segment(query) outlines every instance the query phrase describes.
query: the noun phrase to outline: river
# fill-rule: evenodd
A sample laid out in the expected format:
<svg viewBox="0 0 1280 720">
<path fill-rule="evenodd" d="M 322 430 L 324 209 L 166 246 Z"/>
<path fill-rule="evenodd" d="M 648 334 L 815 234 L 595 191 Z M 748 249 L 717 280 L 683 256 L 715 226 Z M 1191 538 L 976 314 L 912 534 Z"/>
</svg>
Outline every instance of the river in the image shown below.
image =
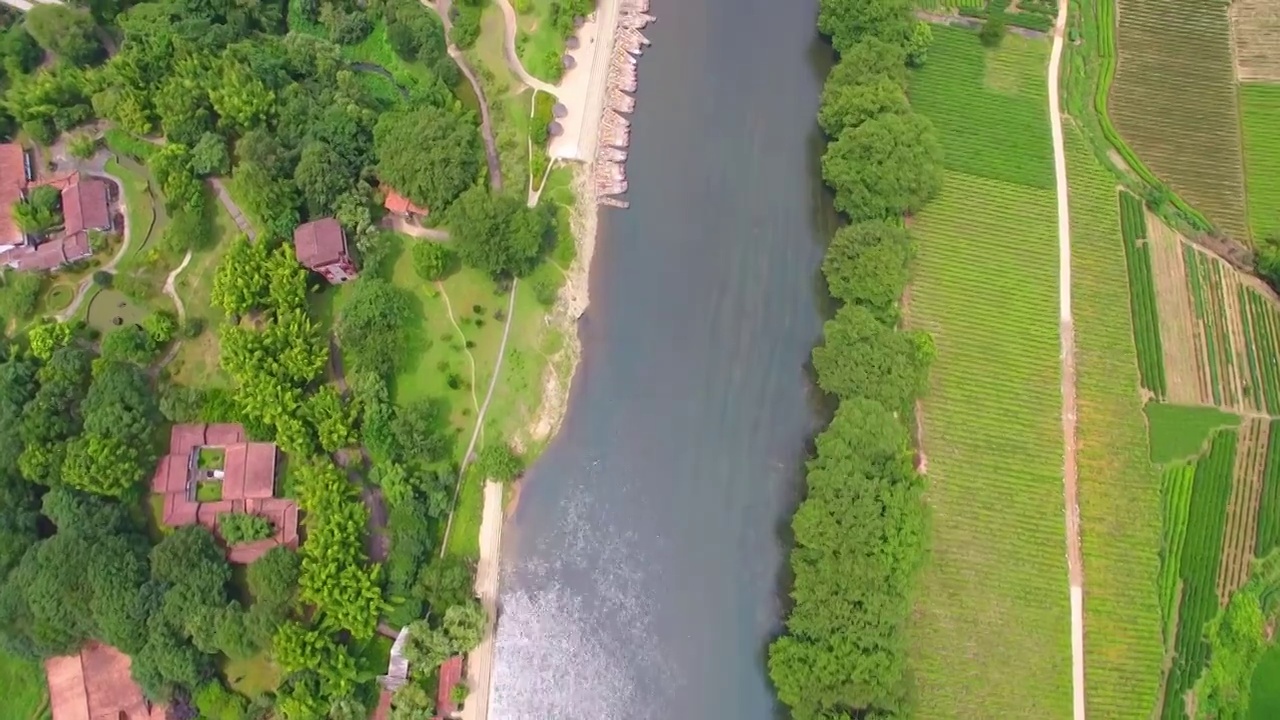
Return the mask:
<svg viewBox="0 0 1280 720">
<path fill-rule="evenodd" d="M 788 577 L 784 569 L 790 516 L 797 501 L 806 450 L 823 417 L 806 369 L 825 311 L 818 267 L 834 222 L 817 164 L 822 144 L 815 117 L 820 87 L 831 57 L 815 31 L 817 0 L 653 0 L 651 12 L 659 19 L 644 32 L 654 43 L 639 63 L 639 89 L 628 168 L 631 209 L 604 212 L 591 277 L 592 303 L 582 324 L 583 355 L 561 432 L 526 477 L 516 512 L 505 530 L 497 655 L 491 720 L 645 720 L 662 718 L 772 720 L 778 713 L 764 665 L 767 642 L 779 629 Z"/>
</svg>

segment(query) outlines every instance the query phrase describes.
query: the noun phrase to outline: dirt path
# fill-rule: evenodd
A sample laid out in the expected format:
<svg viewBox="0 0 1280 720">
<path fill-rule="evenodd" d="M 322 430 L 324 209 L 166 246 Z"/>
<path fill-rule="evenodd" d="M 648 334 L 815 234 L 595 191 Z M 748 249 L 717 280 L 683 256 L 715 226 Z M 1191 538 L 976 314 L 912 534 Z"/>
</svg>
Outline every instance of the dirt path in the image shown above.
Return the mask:
<svg viewBox="0 0 1280 720">
<path fill-rule="evenodd" d="M 214 189 L 216 195 L 221 203 L 228 212 L 239 229 L 243 233 L 251 240 L 256 240 L 256 231 L 230 195 L 220 178 L 210 178 L 209 182 Z"/>
<path fill-rule="evenodd" d="M 436 285 L 444 301 L 449 318 L 453 327 L 463 342 L 463 349 L 469 363 L 471 396 L 473 403 L 473 409 L 479 412 L 480 406 L 475 392 L 476 374 L 476 363 L 473 355 L 466 345 L 467 339 L 456 320 L 449 297 L 442 282 L 437 281 Z"/>
<path fill-rule="evenodd" d="M 555 96 L 555 86 L 534 77 L 527 72 L 519 58 L 515 46 L 518 27 L 518 19 L 515 11 L 509 0 L 497 0 L 503 14 L 505 32 L 504 53 L 508 64 L 513 73 L 525 84 L 537 90 L 543 91 Z"/>
<path fill-rule="evenodd" d="M 180 265 L 171 272 L 166 278 L 163 290 L 173 301 L 176 307 L 179 324 L 182 324 L 185 320 L 185 305 L 176 291 L 175 283 L 177 278 L 189 264 L 193 254 L 191 250 L 187 250 L 183 260 Z"/>
<path fill-rule="evenodd" d="M 447 52 L 471 85 L 477 99 L 481 114 L 481 130 L 490 178 L 491 187 L 499 192 L 503 186 L 500 163 L 493 131 L 490 113 L 484 92 L 477 77 L 460 49 L 449 39 L 447 43 Z M 438 0 L 438 3 L 427 0 L 420 0 L 424 6 L 436 12 L 445 28 L 446 38 L 451 38 L 450 0 Z"/>
<path fill-rule="evenodd" d="M 1074 720 L 1084 720 L 1086 716 L 1084 657 L 1083 575 L 1078 494 L 1076 368 L 1071 291 L 1071 248 L 1068 185 L 1065 145 L 1060 96 L 1060 76 L 1068 3 L 1060 3 L 1053 33 L 1052 51 L 1048 71 L 1048 91 L 1053 142 L 1057 203 L 1059 252 L 1060 320 L 1063 407 L 1062 418 L 1064 445 L 1064 496 L 1071 618 L 1071 631 Z"/>
</svg>

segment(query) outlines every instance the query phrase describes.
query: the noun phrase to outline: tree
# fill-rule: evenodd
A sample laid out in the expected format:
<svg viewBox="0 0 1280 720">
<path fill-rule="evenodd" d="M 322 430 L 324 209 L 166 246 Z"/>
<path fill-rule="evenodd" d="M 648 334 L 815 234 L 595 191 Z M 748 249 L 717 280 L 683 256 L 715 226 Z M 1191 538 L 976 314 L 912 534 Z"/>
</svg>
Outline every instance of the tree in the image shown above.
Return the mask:
<svg viewBox="0 0 1280 720">
<path fill-rule="evenodd" d="M 442 280 L 449 274 L 455 261 L 454 254 L 449 247 L 441 243 L 426 241 L 414 243 L 412 250 L 413 266 L 418 277 L 426 282 L 434 282 Z"/>
<path fill-rule="evenodd" d="M 843 54 L 864 37 L 873 37 L 905 49 L 911 42 L 914 29 L 910 13 L 912 8 L 906 0 L 825 0 L 820 3 L 818 25 L 819 31 L 830 37 L 833 46 L 837 52 Z"/>
<path fill-rule="evenodd" d="M 232 242 L 216 272 L 211 291 L 211 301 L 228 315 L 241 315 L 266 304 L 268 290 L 268 280 L 266 272 L 267 249 L 265 244 L 250 242 L 246 236 L 240 235 Z"/>
<path fill-rule="evenodd" d="M 426 620 L 420 620 L 409 625 L 403 655 L 410 662 L 410 667 L 419 672 L 430 672 L 430 668 L 436 668 L 454 653 L 453 644 L 448 634 L 442 629 L 433 628 Z"/>
<path fill-rule="evenodd" d="M 96 151 L 98 146 L 98 139 L 85 131 L 84 133 L 78 133 L 70 138 L 68 142 L 68 151 L 71 156 L 78 159 L 86 160 L 92 157 Z"/>
<path fill-rule="evenodd" d="M 1006 23 L 1004 13 L 996 10 L 990 11 L 979 32 L 979 38 L 982 44 L 988 47 L 996 47 L 1000 45 L 1005 35 L 1005 27 Z"/>
<path fill-rule="evenodd" d="M 39 295 L 44 283 L 44 278 L 39 274 L 31 272 L 6 272 L 3 276 L 5 291 L 0 299 L 0 316 L 11 318 L 28 319 L 34 315 Z"/>
<path fill-rule="evenodd" d="M 362 277 L 354 283 L 351 295 L 341 310 L 334 328 L 345 357 L 353 367 L 387 373 L 395 369 L 403 358 L 409 337 L 410 322 L 415 320 L 417 313 L 412 296 L 406 291 L 376 277 Z"/>
<path fill-rule="evenodd" d="M 873 220 L 843 227 L 836 232 L 828 248 L 822 267 L 831 296 L 846 303 L 862 305 L 867 308 L 883 323 L 892 326 L 897 324 L 897 303 L 908 281 L 908 264 L 914 253 L 913 242 L 905 229 L 881 220 Z"/>
<path fill-rule="evenodd" d="M 858 84 L 839 84 L 831 82 L 834 75 L 829 76 L 823 92 L 818 117 L 819 123 L 828 136 L 837 137 L 847 128 L 855 128 L 867 121 L 884 114 L 905 114 L 910 110 L 902 83 L 887 75 L 876 76 Z"/>
<path fill-rule="evenodd" d="M 769 672 L 781 701 L 789 707 L 793 718 L 818 720 L 852 712 L 869 717 L 899 717 L 906 701 L 906 649 L 903 630 L 911 608 L 912 580 L 921 563 L 924 526 L 920 479 L 911 468 L 906 431 L 889 410 L 874 401 L 857 398 L 842 400 L 830 425 L 816 440 L 816 455 L 807 468 L 807 495 L 791 522 L 797 548 L 791 555 L 793 607 L 786 622 L 787 633 L 773 642 L 769 650 Z"/>
<path fill-rule="evenodd" d="M 481 451 L 476 466 L 477 470 L 484 478 L 500 482 L 509 482 L 517 478 L 524 470 L 524 464 L 522 458 L 506 443 L 494 443 L 485 446 Z"/>
<path fill-rule="evenodd" d="M 888 114 L 869 120 L 858 126 L 844 130 L 836 141 L 829 146 L 822 160 L 823 176 L 835 192 L 835 207 L 855 221 L 888 217 L 917 211 L 942 188 L 942 155 L 930 121 L 918 115 Z"/>
<path fill-rule="evenodd" d="M 214 175 L 225 175 L 230 169 L 230 160 L 227 150 L 226 143 L 221 136 L 211 132 L 207 132 L 201 135 L 191 151 L 192 167 L 196 174 L 202 177 Z"/>
<path fill-rule="evenodd" d="M 907 412 L 911 400 L 924 388 L 928 364 L 934 355 L 931 340 L 927 334 L 899 332 L 878 321 L 869 309 L 855 305 L 844 305 L 824 327 L 824 343 L 813 350 L 813 363 L 820 387 L 842 399 L 863 397 L 875 400 L 896 412 Z"/>
<path fill-rule="evenodd" d="M 62 467 L 62 478 L 69 486 L 102 495 L 119 498 L 136 497 L 141 491 L 140 482 L 150 470 L 142 464 L 142 454 L 138 446 L 127 444 L 119 438 L 88 434 L 74 440 L 68 444 Z"/>
<path fill-rule="evenodd" d="M 96 26 L 92 17 L 87 11 L 62 5 L 49 5 L 39 4 L 29 10 L 25 17 L 25 25 L 27 30 L 40 46 L 76 65 L 89 65 L 103 56 L 102 45 L 96 34 Z"/>
<path fill-rule="evenodd" d="M 300 159 L 294 173 L 294 180 L 302 194 L 311 217 L 319 217 L 333 214 L 337 199 L 348 190 L 354 179 L 353 170 L 358 172 L 359 168 L 351 168 L 329 145 L 319 142 L 310 142 L 303 147 Z"/>
<path fill-rule="evenodd" d="M 13 205 L 12 213 L 15 224 L 25 233 L 39 237 L 55 227 L 62 224 L 63 220 L 59 211 L 60 197 L 57 190 L 49 186 L 40 186 L 33 189 L 27 198 Z"/>
<path fill-rule="evenodd" d="M 166 200 L 166 207 L 171 210 L 184 209 L 202 209 L 204 201 L 204 190 L 195 170 L 190 149 L 186 146 L 179 143 L 167 143 L 152 154 L 148 164 L 155 174 Z"/>
<path fill-rule="evenodd" d="M 546 212 L 540 208 L 528 208 L 522 200 L 508 196 L 492 196 L 482 187 L 476 186 L 464 193 L 450 210 L 446 217 L 460 257 L 464 263 L 496 277 L 527 275 L 533 271 L 546 245 L 545 241 L 550 225 Z"/>
<path fill-rule="evenodd" d="M 293 551 L 281 545 L 268 551 L 248 566 L 247 573 L 248 588 L 255 605 L 263 605 L 280 608 L 286 608 L 291 605 L 296 594 L 300 567 L 299 556 Z"/>
<path fill-rule="evenodd" d="M 483 638 L 487 623 L 487 613 L 477 600 L 473 599 L 469 602 L 449 607 L 444 613 L 442 621 L 442 629 L 448 641 L 451 655 L 466 653 L 478 647 Z"/>
<path fill-rule="evenodd" d="M 424 717 L 429 717 L 435 710 L 435 698 L 420 684 L 416 682 L 411 682 L 403 685 L 396 690 L 392 698 L 392 708 L 389 716 L 390 720 L 418 720 Z"/>
<path fill-rule="evenodd" d="M 274 532 L 274 528 L 269 520 L 261 516 L 254 514 L 233 512 L 219 514 L 217 520 L 219 534 L 228 545 L 232 545 L 260 540 L 271 537 Z"/>
<path fill-rule="evenodd" d="M 31 327 L 28 331 L 28 340 L 33 356 L 45 361 L 50 360 L 55 351 L 70 343 L 72 336 L 72 329 L 69 324 L 63 323 L 43 321 Z"/>
<path fill-rule="evenodd" d="M 248 65 L 227 54 L 220 73 L 221 80 L 209 87 L 209 96 L 214 109 L 219 117 L 220 125 L 233 132 L 241 133 L 263 126 L 273 111 L 276 100 L 273 92 Z"/>
<path fill-rule="evenodd" d="M 316 428 L 321 447 L 327 452 L 331 453 L 353 445 L 357 440 L 355 429 L 358 412 L 355 406 L 346 404 L 342 397 L 332 385 L 324 385 L 306 400 L 307 417 Z"/>
<path fill-rule="evenodd" d="M 480 172 L 480 149 L 475 128 L 464 122 L 455 114 L 433 107 L 426 107 L 416 110 L 387 113 L 380 118 L 374 130 L 374 145 L 378 176 L 414 202 L 435 212 L 443 212 L 467 188 L 474 183 Z"/>
</svg>

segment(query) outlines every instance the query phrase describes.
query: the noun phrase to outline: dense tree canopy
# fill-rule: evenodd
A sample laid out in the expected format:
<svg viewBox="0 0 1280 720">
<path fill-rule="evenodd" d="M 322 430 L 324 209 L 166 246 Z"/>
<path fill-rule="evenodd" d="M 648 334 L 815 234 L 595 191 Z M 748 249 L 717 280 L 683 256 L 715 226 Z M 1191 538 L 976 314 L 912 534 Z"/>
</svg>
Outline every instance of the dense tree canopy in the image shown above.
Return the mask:
<svg viewBox="0 0 1280 720">
<path fill-rule="evenodd" d="M 532 272 L 545 248 L 551 221 L 543 208 L 528 208 L 523 200 L 509 196 L 493 196 L 477 185 L 464 193 L 450 210 L 448 222 L 461 259 L 466 264 L 496 277 L 523 276 Z"/>
<path fill-rule="evenodd" d="M 879 321 L 891 326 L 896 325 L 899 297 L 908 280 L 908 264 L 913 255 L 913 244 L 907 231 L 903 228 L 883 220 L 873 220 L 843 227 L 837 230 L 828 248 L 822 268 L 831 296 L 845 303 L 860 305 L 873 313 Z"/>
<path fill-rule="evenodd" d="M 85 65 L 100 59 L 103 54 L 102 44 L 98 37 L 94 20 L 89 12 L 63 5 L 47 4 L 37 4 L 25 15 L 26 29 L 34 40 L 43 48 L 77 65 Z"/>
<path fill-rule="evenodd" d="M 882 115 L 845 129 L 822 157 L 823 176 L 835 192 L 835 207 L 854 220 L 882 218 L 917 211 L 942 188 L 942 152 L 931 123 L 920 115 L 894 113 Z"/>
<path fill-rule="evenodd" d="M 366 369 L 381 373 L 392 372 L 405 357 L 411 323 L 420 321 L 422 311 L 416 307 L 413 295 L 377 277 L 364 277 L 356 281 L 351 297 L 344 305 L 337 321 L 335 329 L 347 360 L 356 368 Z"/>
<path fill-rule="evenodd" d="M 924 529 L 921 480 L 913 469 L 907 429 L 934 350 L 926 334 L 900 330 L 897 305 L 906 285 L 912 246 L 901 216 L 921 209 L 941 185 L 940 151 L 928 122 L 912 113 L 903 93 L 905 66 L 923 63 L 930 36 L 927 26 L 913 20 L 906 0 L 821 0 L 819 26 L 842 56 L 827 79 L 819 121 L 833 139 L 823 160 L 824 177 L 835 192 L 835 204 L 854 224 L 836 231 L 822 266 L 832 296 L 843 304 L 824 328 L 824 342 L 812 352 L 819 386 L 839 401 L 832 423 L 816 440 L 816 454 L 806 469 L 806 495 L 791 522 L 796 543 L 789 556 L 794 577 L 785 634 L 770 645 L 769 672 L 779 696 L 794 720 L 832 720 L 836 718 L 905 718 L 913 716 L 905 647 L 914 576 L 921 564 Z"/>
<path fill-rule="evenodd" d="M 481 167 L 481 150 L 474 127 L 464 122 L 457 116 L 443 110 L 428 107 L 411 111 L 400 111 L 383 115 L 375 127 L 374 140 L 379 178 L 416 203 L 435 212 L 444 211 L 467 188 L 477 181 Z"/>
</svg>

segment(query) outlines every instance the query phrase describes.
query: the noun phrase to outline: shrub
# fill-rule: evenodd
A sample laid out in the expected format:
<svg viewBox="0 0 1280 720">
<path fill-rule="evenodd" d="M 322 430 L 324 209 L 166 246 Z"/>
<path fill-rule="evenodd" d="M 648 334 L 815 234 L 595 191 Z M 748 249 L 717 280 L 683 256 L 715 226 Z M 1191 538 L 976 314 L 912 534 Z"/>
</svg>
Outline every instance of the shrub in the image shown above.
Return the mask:
<svg viewBox="0 0 1280 720">
<path fill-rule="evenodd" d="M 231 545 L 265 539 L 271 537 L 274 532 L 272 524 L 266 519 L 258 515 L 243 513 L 223 513 L 218 515 L 218 523 L 219 533 L 225 542 Z"/>
<path fill-rule="evenodd" d="M 516 479 L 524 470 L 523 460 L 507 443 L 496 443 L 487 446 L 482 450 L 476 463 L 476 469 L 487 479 L 505 483 Z"/>
<path fill-rule="evenodd" d="M 112 273 L 104 270 L 100 270 L 93 273 L 92 279 L 94 284 L 104 288 L 109 288 L 112 286 L 114 277 Z"/>
<path fill-rule="evenodd" d="M 80 159 L 88 159 L 96 152 L 98 143 L 97 139 L 87 133 L 80 133 L 73 136 L 68 143 L 68 152 L 74 157 Z"/>
<path fill-rule="evenodd" d="M 421 279 L 427 282 L 433 282 L 442 280 L 449 275 L 454 268 L 456 257 L 451 249 L 440 243 L 429 241 L 423 241 L 415 244 L 412 250 L 412 257 L 415 271 Z"/>
<path fill-rule="evenodd" d="M 996 47 L 1002 42 L 1005 32 L 1005 21 L 1003 13 L 997 12 L 991 13 L 983 24 L 979 32 L 979 38 L 982 44 L 988 47 Z"/>
</svg>

